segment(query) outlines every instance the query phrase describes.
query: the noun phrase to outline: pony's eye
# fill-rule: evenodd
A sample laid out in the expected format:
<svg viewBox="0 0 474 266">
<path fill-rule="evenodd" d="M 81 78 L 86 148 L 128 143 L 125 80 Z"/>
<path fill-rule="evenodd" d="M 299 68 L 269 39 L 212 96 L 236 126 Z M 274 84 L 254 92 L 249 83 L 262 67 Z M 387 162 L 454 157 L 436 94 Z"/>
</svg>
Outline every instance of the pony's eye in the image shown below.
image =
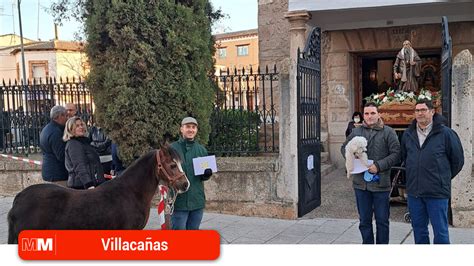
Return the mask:
<svg viewBox="0 0 474 266">
<path fill-rule="evenodd" d="M 180 172 L 184 172 L 182 168 L 182 166 L 180 162 L 176 160 L 173 161 L 175 161 L 178 168 Z"/>
</svg>

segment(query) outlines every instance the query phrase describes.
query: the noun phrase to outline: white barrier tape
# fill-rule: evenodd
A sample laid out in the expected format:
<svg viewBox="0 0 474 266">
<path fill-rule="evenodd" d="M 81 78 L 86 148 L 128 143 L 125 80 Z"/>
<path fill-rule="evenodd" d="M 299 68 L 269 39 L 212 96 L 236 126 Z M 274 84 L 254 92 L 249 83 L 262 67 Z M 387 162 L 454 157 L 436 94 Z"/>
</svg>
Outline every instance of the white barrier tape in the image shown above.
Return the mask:
<svg viewBox="0 0 474 266">
<path fill-rule="evenodd" d="M 0 154 L 1 156 L 2 157 L 11 159 L 19 161 L 27 162 L 27 163 L 39 165 L 40 165 L 41 167 L 42 163 L 41 161 L 27 159 L 25 158 L 13 156 L 12 155 Z"/>
</svg>

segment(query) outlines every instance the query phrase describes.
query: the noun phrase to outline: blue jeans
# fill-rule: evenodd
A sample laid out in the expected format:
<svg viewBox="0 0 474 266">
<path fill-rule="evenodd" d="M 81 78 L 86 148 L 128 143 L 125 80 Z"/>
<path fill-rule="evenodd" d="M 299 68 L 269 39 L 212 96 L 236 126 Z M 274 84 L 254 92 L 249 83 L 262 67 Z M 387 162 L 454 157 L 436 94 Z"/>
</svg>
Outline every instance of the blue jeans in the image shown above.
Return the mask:
<svg viewBox="0 0 474 266">
<path fill-rule="evenodd" d="M 172 229 L 175 230 L 199 230 L 200 224 L 202 220 L 203 214 L 203 210 L 205 209 L 196 209 L 198 210 L 187 211 L 183 211 L 175 210 L 172 215 L 171 219 Z"/>
<path fill-rule="evenodd" d="M 450 244 L 448 226 L 448 199 L 433 198 L 425 197 L 415 197 L 408 195 L 408 204 L 414 236 L 415 244 L 429 244 L 430 242 L 428 227 L 428 223 L 431 222 L 434 234 L 433 244 Z"/>
<path fill-rule="evenodd" d="M 364 190 L 355 189 L 355 193 L 360 222 L 359 229 L 361 233 L 363 244 L 374 244 L 374 236 L 372 220 L 375 213 L 376 227 L 376 244 L 389 244 L 389 218 L 390 214 L 389 201 L 389 196 L 390 192 L 372 192 Z"/>
</svg>

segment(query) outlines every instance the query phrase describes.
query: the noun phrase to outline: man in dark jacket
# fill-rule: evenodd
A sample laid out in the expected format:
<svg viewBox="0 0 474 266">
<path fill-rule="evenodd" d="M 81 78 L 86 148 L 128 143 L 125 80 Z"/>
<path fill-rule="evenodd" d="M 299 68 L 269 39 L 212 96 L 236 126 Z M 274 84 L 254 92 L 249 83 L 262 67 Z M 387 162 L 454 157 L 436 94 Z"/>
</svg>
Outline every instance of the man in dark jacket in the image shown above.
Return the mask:
<svg viewBox="0 0 474 266">
<path fill-rule="evenodd" d="M 364 121 L 362 126 L 353 129 L 341 148 L 341 152 L 345 157 L 345 148 L 348 142 L 353 138 L 357 136 L 361 136 L 367 139 L 367 154 L 369 160 L 373 160 L 373 164 L 368 167 L 368 172 L 379 177 L 371 180 L 366 180 L 363 173 L 352 175 L 360 223 L 359 228 L 362 236 L 363 244 L 374 244 L 374 236 L 372 222 L 374 214 L 376 222 L 376 244 L 389 244 L 389 199 L 391 187 L 390 176 L 390 168 L 400 162 L 400 144 L 394 130 L 384 124 L 380 117 L 377 106 L 373 103 L 368 102 L 364 107 Z"/>
<path fill-rule="evenodd" d="M 203 181 L 208 180 L 212 174 L 212 169 L 206 169 L 203 175 L 194 175 L 193 160 L 194 158 L 207 156 L 208 154 L 207 150 L 195 140 L 198 129 L 198 124 L 197 120 L 191 117 L 187 117 L 182 120 L 180 130 L 182 137 L 177 141 L 171 144 L 172 148 L 178 152 L 183 161 L 182 166 L 185 173 L 190 182 L 190 186 L 188 191 L 178 196 L 174 206 L 174 212 L 171 219 L 172 229 L 177 230 L 198 230 L 202 219 L 205 205 L 205 197 Z"/>
<path fill-rule="evenodd" d="M 415 119 L 411 125 L 404 133 L 402 140 L 402 158 L 405 162 L 406 172 L 406 185 L 408 197 L 408 203 L 416 244 L 430 244 L 428 223 L 431 222 L 434 234 L 434 244 L 449 244 L 448 219 L 448 204 L 451 194 L 451 179 L 455 177 L 463 167 L 464 161 L 463 149 L 459 138 L 455 132 L 443 124 L 444 120 L 442 116 L 435 113 L 432 102 L 427 100 L 422 100 L 417 102 L 415 109 Z"/>
<path fill-rule="evenodd" d="M 45 181 L 56 182 L 61 185 L 65 186 L 68 178 L 68 174 L 65 167 L 65 143 L 62 139 L 64 128 L 67 118 L 66 109 L 62 106 L 54 106 L 50 112 L 50 117 L 51 121 L 43 128 L 40 134 L 40 147 L 43 153 L 42 177 Z"/>
</svg>

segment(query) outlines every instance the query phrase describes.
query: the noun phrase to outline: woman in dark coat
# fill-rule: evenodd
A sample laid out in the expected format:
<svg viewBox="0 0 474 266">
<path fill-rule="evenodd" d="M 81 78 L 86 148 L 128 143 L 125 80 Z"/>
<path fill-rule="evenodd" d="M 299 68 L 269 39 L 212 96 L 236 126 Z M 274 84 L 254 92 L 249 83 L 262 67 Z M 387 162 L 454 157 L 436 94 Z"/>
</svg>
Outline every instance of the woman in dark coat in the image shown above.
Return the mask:
<svg viewBox="0 0 474 266">
<path fill-rule="evenodd" d="M 359 111 L 358 113 L 357 111 L 353 113 L 351 121 L 348 124 L 348 126 L 345 133 L 346 137 L 348 137 L 354 128 L 357 127 L 361 126 L 363 121 L 363 116 Z"/>
<path fill-rule="evenodd" d="M 94 188 L 104 182 L 105 182 L 103 169 L 100 160 L 99 155 L 95 149 L 90 144 L 90 139 L 86 137 L 86 126 L 80 117 L 71 117 L 66 123 L 64 131 L 63 140 L 67 142 L 65 150 L 65 166 L 68 172 L 68 179 L 67 186 L 76 189 L 89 189 Z"/>
</svg>

